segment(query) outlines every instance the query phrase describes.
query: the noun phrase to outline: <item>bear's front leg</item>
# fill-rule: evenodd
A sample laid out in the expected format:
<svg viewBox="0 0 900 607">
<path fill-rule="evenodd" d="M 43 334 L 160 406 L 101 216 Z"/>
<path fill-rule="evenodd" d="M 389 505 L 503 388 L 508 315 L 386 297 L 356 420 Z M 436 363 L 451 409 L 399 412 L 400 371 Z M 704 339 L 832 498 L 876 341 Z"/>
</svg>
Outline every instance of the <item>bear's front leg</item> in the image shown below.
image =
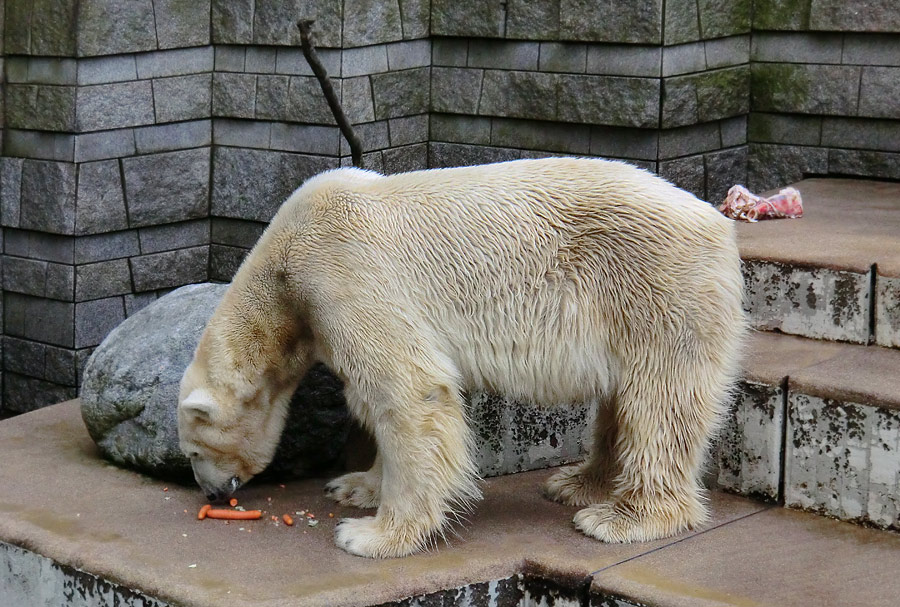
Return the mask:
<svg viewBox="0 0 900 607">
<path fill-rule="evenodd" d="M 479 496 L 474 466 L 470 453 L 471 443 L 461 401 L 456 391 L 443 385 L 424 394 L 379 409 L 371 418 L 382 466 L 381 502 L 376 516 L 341 520 L 335 531 L 336 545 L 352 554 L 374 558 L 400 557 L 424 550 L 443 534 L 448 522 L 448 515 L 464 509 Z"/>
</svg>

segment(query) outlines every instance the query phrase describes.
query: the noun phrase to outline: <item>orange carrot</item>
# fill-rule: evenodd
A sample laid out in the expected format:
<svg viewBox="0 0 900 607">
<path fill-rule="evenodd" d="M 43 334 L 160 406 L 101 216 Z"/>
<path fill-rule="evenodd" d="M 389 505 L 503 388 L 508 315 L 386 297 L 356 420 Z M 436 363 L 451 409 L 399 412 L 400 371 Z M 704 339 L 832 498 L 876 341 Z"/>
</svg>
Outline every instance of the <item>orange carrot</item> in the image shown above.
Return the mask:
<svg viewBox="0 0 900 607">
<path fill-rule="evenodd" d="M 208 514 L 212 507 L 208 504 L 207 504 L 203 506 L 202 506 L 198 514 L 198 520 L 202 520 L 206 518 Z"/>
<path fill-rule="evenodd" d="M 258 510 L 239 511 L 219 509 L 209 509 L 206 514 L 208 518 L 230 520 L 253 520 L 261 518 L 262 512 Z"/>
<path fill-rule="evenodd" d="M 231 498 L 231 501 L 230 499 L 229 503 L 231 507 L 236 507 L 238 504 L 238 500 L 235 498 Z"/>
<path fill-rule="evenodd" d="M 292 526 L 294 522 L 292 517 L 288 514 L 284 514 L 282 518 L 285 524 L 289 526 Z"/>
</svg>

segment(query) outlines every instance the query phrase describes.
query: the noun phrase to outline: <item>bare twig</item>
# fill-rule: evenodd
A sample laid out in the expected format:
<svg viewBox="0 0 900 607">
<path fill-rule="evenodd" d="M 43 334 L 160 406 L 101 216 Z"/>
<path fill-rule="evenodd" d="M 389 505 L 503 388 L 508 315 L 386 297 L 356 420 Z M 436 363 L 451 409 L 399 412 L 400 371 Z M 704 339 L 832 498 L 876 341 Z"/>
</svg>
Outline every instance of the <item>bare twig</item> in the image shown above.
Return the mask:
<svg viewBox="0 0 900 607">
<path fill-rule="evenodd" d="M 312 20 L 301 20 L 296 24 L 301 34 L 301 42 L 303 53 L 319 82 L 323 93 L 341 132 L 350 146 L 352 159 L 354 166 L 362 167 L 362 146 L 360 141 L 342 108 L 326 70 L 318 56 L 313 44 L 311 32 Z"/>
</svg>

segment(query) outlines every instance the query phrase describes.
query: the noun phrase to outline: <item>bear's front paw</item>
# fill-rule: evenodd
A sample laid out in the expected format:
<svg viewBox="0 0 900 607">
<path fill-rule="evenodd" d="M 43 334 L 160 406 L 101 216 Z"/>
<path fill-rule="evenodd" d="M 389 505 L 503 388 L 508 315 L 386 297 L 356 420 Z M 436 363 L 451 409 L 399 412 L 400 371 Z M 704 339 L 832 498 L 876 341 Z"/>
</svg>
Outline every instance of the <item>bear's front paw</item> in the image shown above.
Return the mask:
<svg viewBox="0 0 900 607">
<path fill-rule="evenodd" d="M 378 508 L 380 501 L 380 493 L 381 477 L 370 472 L 356 472 L 343 475 L 327 483 L 325 488 L 326 496 L 343 505 L 353 506 L 361 508 Z"/>
<path fill-rule="evenodd" d="M 338 547 L 352 554 L 370 558 L 389 558 L 406 556 L 421 550 L 422 542 L 410 537 L 406 534 L 383 529 L 375 517 L 364 517 L 355 519 L 342 519 L 335 529 L 335 542 Z"/>
<path fill-rule="evenodd" d="M 672 536 L 687 529 L 689 525 L 679 516 L 670 516 L 660 513 L 636 515 L 631 508 L 623 508 L 608 502 L 582 509 L 577 512 L 573 520 L 576 527 L 588 536 L 607 543 L 625 543 L 650 541 Z"/>
<path fill-rule="evenodd" d="M 562 468 L 548 479 L 544 486 L 544 493 L 551 500 L 570 506 L 586 506 L 602 502 L 605 496 L 604 488 L 598 480 L 591 477 L 587 472 L 587 466 L 584 464 Z"/>
</svg>

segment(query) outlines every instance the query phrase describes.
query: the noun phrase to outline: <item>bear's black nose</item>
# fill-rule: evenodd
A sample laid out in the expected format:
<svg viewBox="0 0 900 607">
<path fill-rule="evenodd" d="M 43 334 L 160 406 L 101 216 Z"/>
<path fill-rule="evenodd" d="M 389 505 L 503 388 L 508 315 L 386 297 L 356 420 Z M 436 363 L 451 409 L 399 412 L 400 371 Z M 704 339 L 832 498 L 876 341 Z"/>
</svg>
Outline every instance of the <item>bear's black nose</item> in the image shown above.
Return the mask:
<svg viewBox="0 0 900 607">
<path fill-rule="evenodd" d="M 223 497 L 223 493 L 218 491 L 211 491 L 206 494 L 206 497 L 209 502 L 215 502 L 220 501 Z"/>
</svg>

